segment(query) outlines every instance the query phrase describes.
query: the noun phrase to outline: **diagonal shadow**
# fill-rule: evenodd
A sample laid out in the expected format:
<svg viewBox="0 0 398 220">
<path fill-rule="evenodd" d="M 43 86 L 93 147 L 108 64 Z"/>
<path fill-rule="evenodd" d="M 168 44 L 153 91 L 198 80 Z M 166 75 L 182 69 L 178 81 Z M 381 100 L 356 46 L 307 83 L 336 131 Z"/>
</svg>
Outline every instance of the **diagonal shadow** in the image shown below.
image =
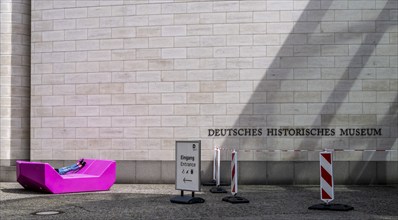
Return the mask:
<svg viewBox="0 0 398 220">
<path fill-rule="evenodd" d="M 354 67 L 356 71 L 361 72 L 371 60 L 373 54 L 374 54 L 376 47 L 380 42 L 383 36 L 391 26 L 397 25 L 397 22 L 392 22 L 387 25 L 383 25 L 377 28 L 377 21 L 381 20 L 385 14 L 389 14 L 391 9 L 387 7 L 391 4 L 394 4 L 392 0 L 389 0 L 379 14 L 375 20 L 376 24 L 377 34 L 367 33 L 361 45 L 351 60 L 343 75 L 350 75 L 351 67 Z M 357 175 L 351 178 L 351 183 L 358 183 L 358 180 L 364 177 L 369 169 L 368 164 L 371 161 L 388 161 L 389 152 L 383 151 L 385 152 L 363 152 L 362 160 L 366 163 L 354 163 L 354 166 L 348 169 L 355 171 Z M 349 81 L 340 79 L 335 87 L 336 88 L 345 88 L 345 91 L 341 92 L 335 89 L 331 94 L 325 103 L 334 103 L 336 112 L 341 107 L 355 83 L 358 78 L 358 75 L 354 77 L 350 77 Z M 390 128 L 388 132 L 390 137 L 394 139 L 393 129 L 391 129 L 393 126 L 397 121 L 397 106 L 393 104 L 393 103 L 397 103 L 398 99 L 398 94 L 397 94 L 388 112 L 386 112 L 382 120 L 376 125 L 387 126 Z M 391 150 L 395 143 L 392 141 L 382 147 L 377 146 L 377 144 L 372 146 L 372 142 L 366 142 L 364 149 L 387 150 Z M 337 115 L 331 115 L 331 117 L 321 117 L 322 125 L 329 126 L 332 124 L 333 118 Z M 298 149 L 305 149 L 305 142 L 301 142 Z M 321 137 L 316 138 L 316 145 L 321 145 L 323 144 L 318 142 L 322 140 Z M 325 104 L 320 112 L 326 112 L 328 107 Z M 357 64 L 358 60 L 362 61 L 359 66 Z M 384 171 L 388 169 L 385 163 Z M 313 127 L 317 126 L 314 122 L 312 126 Z M 348 153 L 346 152 L 338 152 L 341 154 Z M 369 47 L 369 43 L 374 46 Z M 376 66 L 378 64 L 370 64 Z M 370 180 L 373 182 L 377 180 Z"/>
<path fill-rule="evenodd" d="M 351 77 L 347 81 L 346 79 L 350 74 L 350 70 L 355 70 L 358 74 L 366 67 L 367 63 L 372 62 L 371 58 L 377 44 L 378 45 L 382 38 L 384 33 L 397 23 L 390 21 L 381 26 L 377 26 L 377 32 L 367 33 L 357 51 L 350 59 L 346 66 L 341 78 L 334 84 L 334 89 L 323 104 L 317 119 L 313 121 L 311 127 L 317 127 L 321 126 L 326 127 L 332 125 L 336 113 L 341 107 L 358 78 L 358 75 Z M 273 92 L 278 91 L 282 92 L 281 85 L 283 81 L 292 79 L 293 68 L 283 68 L 283 64 L 280 68 L 281 60 L 292 56 L 286 56 L 285 51 L 289 49 L 297 36 L 295 31 L 299 31 L 302 26 L 306 24 L 307 20 L 306 16 L 306 12 L 311 10 L 311 6 L 320 1 L 310 1 L 306 7 L 289 35 L 267 70 L 263 78 L 256 88 L 254 93 L 241 112 L 233 127 L 240 127 L 240 119 L 248 115 L 253 109 L 252 103 L 256 103 L 257 98 L 254 94 L 268 91 L 269 81 L 266 79 L 274 79 L 279 80 L 279 87 L 269 89 Z M 392 9 L 388 7 L 397 3 L 393 0 L 388 0 L 375 21 L 382 20 L 382 17 Z M 316 22 L 312 22 L 311 28 L 307 28 L 304 34 L 319 33 L 317 29 L 320 25 L 322 19 Z M 320 11 L 318 17 L 323 18 L 333 3 L 333 1 L 322 1 L 324 10 Z M 297 150 L 309 149 L 306 142 L 309 138 L 305 138 L 298 146 Z M 230 138 L 226 138 L 223 142 L 221 146 L 231 146 L 234 140 Z M 241 138 L 239 146 L 246 146 L 250 145 L 250 141 L 245 138 Z M 262 125 L 264 125 L 265 121 L 269 124 L 268 118 L 268 114 L 272 114 L 273 109 L 267 109 L 264 111 L 267 116 Z M 316 147 L 322 139 L 321 137 L 310 138 Z M 326 114 L 323 112 L 329 112 L 330 104 L 334 104 L 334 114 Z M 274 104 L 274 102 L 270 102 L 267 94 L 266 104 Z M 392 142 L 390 146 L 386 146 L 385 149 L 390 149 L 394 146 Z M 390 109 L 391 114 L 394 114 L 393 109 Z M 373 47 L 369 47 L 369 45 L 374 45 Z M 304 58 L 304 62 L 308 62 Z M 333 66 L 330 68 L 338 68 Z M 386 118 L 391 117 L 387 115 Z"/>
<path fill-rule="evenodd" d="M 247 125 L 258 126 L 264 126 L 266 123 L 267 117 L 269 121 L 269 115 L 272 115 L 278 112 L 278 108 L 272 105 L 277 103 L 269 101 L 269 94 L 267 94 L 265 104 L 269 104 L 264 111 L 266 115 L 264 118 L 260 117 L 256 117 L 255 105 L 259 102 L 255 99 L 259 99 L 257 93 L 264 96 L 264 92 L 282 92 L 281 85 L 284 80 L 289 80 L 293 79 L 293 73 L 294 67 L 291 68 L 283 66 L 281 63 L 286 59 L 294 58 L 293 52 L 289 52 L 295 44 L 293 43 L 298 40 L 302 34 L 314 33 L 317 29 L 317 34 L 321 32 L 316 28 L 320 27 L 321 19 L 311 23 L 312 25 L 303 32 L 298 31 L 307 23 L 307 14 L 306 12 L 311 10 L 313 6 L 320 2 L 316 0 L 310 0 L 298 19 L 290 34 L 289 34 L 272 61 L 267 68 L 263 78 L 261 79 L 254 92 L 241 112 L 233 127 L 238 127 L 242 125 L 241 121 L 249 116 L 249 117 L 253 118 L 253 123 Z M 241 138 L 239 141 L 238 138 L 226 138 L 222 144 L 216 144 L 216 146 L 246 146 L 252 143 L 246 138 Z M 319 18 L 323 18 L 333 3 L 333 0 L 322 2 L 322 8 L 325 10 L 320 10 Z M 237 147 L 241 150 L 245 150 L 243 147 Z M 267 141 L 264 137 L 262 141 Z M 239 143 L 235 143 L 237 139 Z M 294 92 L 286 91 L 292 93 Z"/>
<path fill-rule="evenodd" d="M 396 172 L 397 168 L 394 169 L 392 164 L 390 167 L 386 162 L 394 160 L 387 157 L 392 157 L 393 152 L 385 151 L 386 150 L 392 150 L 393 148 L 397 148 L 397 133 L 393 134 L 394 130 L 395 129 L 390 129 L 390 138 L 386 144 L 382 146 L 378 146 L 382 144 L 376 144 L 376 146 L 372 146 L 372 142 L 366 142 L 365 149 L 372 148 L 377 148 L 372 152 L 363 152 L 363 162 L 355 163 L 349 167 L 350 171 L 350 177 L 349 182 L 352 184 L 364 183 L 363 178 L 369 184 L 386 184 L 391 183 L 395 180 L 392 179 L 397 179 L 398 174 Z M 378 120 L 378 125 L 385 126 L 389 126 L 392 128 L 394 124 L 396 125 L 398 121 L 398 94 L 397 94 L 393 103 L 389 110 L 391 115 L 385 115 L 379 122 Z M 373 168 L 373 170 L 375 173 L 373 177 L 369 177 L 368 173 L 372 168 L 370 165 L 370 161 L 383 161 L 378 163 Z M 398 165 L 398 163 L 395 163 L 396 168 Z M 394 137 L 396 139 L 393 141 Z M 397 149 L 393 149 L 396 151 Z"/>
<path fill-rule="evenodd" d="M 355 69 L 355 71 L 360 73 L 366 66 L 371 61 L 372 55 L 375 51 L 376 47 L 381 40 L 384 34 L 391 26 L 396 25 L 396 22 L 388 25 L 384 25 L 380 27 L 377 27 L 378 31 L 376 35 L 373 33 L 367 33 L 359 48 L 354 56 L 352 56 L 351 60 L 344 72 L 343 76 L 347 76 L 352 75 L 350 70 Z M 327 112 L 328 106 L 325 104 L 330 103 L 334 103 L 336 113 L 341 107 L 355 83 L 358 78 L 359 73 L 356 77 L 349 77 L 350 80 L 344 80 L 342 77 L 337 83 L 333 92 L 329 96 L 325 103 L 320 112 Z M 336 115 L 322 115 L 321 121 L 323 126 L 327 126 L 331 125 L 333 120 Z M 384 15 L 390 11 L 390 8 L 385 7 L 379 14 L 375 21 L 381 20 Z M 305 149 L 304 143 L 299 144 L 299 149 Z M 386 6 L 393 4 L 393 0 L 389 0 L 386 4 Z M 318 126 L 315 122 L 312 125 L 312 127 Z M 344 88 L 344 90 L 337 90 L 336 88 Z M 393 112 L 391 108 L 390 114 L 394 114 L 394 110 Z M 316 138 L 318 142 L 322 138 Z M 376 66 L 378 64 L 370 64 Z M 360 64 L 357 63 L 361 60 Z M 369 45 L 373 45 L 370 48 Z M 385 114 L 389 114 L 387 111 Z"/>
<path fill-rule="evenodd" d="M 7 193 L 15 194 L 19 194 L 34 195 L 43 194 L 43 192 L 39 192 L 35 191 L 22 188 L 10 188 L 6 189 L 1 189 L 2 192 Z"/>
</svg>

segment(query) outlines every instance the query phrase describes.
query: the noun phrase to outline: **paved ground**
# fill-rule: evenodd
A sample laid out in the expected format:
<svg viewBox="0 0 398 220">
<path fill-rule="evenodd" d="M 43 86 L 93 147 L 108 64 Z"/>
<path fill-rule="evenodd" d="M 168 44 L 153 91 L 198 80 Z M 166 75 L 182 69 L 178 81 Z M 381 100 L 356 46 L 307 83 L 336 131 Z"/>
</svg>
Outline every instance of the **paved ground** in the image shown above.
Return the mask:
<svg viewBox="0 0 398 220">
<path fill-rule="evenodd" d="M 173 204 L 169 201 L 172 196 L 180 193 L 174 189 L 174 185 L 114 185 L 110 191 L 93 193 L 81 193 L 61 195 L 56 195 L 37 193 L 24 190 L 16 183 L 0 183 L 0 216 L 1 220 L 10 219 L 136 219 L 253 219 L 367 219 L 398 219 L 398 186 L 336 186 L 335 202 L 353 206 L 356 210 L 347 212 L 319 211 L 308 210 L 309 206 L 319 203 L 319 186 L 240 186 L 241 196 L 250 200 L 250 204 L 232 204 L 220 201 L 228 194 L 214 194 L 207 192 L 211 187 L 202 187 L 203 192 L 196 195 L 203 198 L 207 201 L 202 204 L 187 205 Z M 50 210 L 62 211 L 62 214 L 49 216 L 37 216 L 30 214 L 39 211 L 48 211 Z"/>
</svg>

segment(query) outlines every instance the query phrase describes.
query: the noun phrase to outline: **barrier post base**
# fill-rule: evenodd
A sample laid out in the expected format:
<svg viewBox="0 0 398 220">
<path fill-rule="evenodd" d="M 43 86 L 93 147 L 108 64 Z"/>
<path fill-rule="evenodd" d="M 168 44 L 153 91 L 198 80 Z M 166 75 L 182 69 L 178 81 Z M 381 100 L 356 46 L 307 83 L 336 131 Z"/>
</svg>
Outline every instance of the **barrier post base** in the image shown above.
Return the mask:
<svg viewBox="0 0 398 220">
<path fill-rule="evenodd" d="M 213 193 L 227 193 L 227 191 L 223 188 L 219 186 L 215 187 L 214 187 L 210 189 L 210 192 Z"/>
<path fill-rule="evenodd" d="M 204 199 L 199 197 L 183 196 L 177 196 L 170 199 L 170 202 L 174 203 L 183 204 L 191 204 L 200 203 L 204 203 L 205 201 Z"/>
<path fill-rule="evenodd" d="M 308 209 L 313 210 L 322 210 L 339 211 L 349 211 L 355 209 L 352 206 L 340 204 L 327 204 L 323 203 L 321 204 L 317 204 L 309 207 Z"/>
<path fill-rule="evenodd" d="M 245 198 L 238 196 L 229 196 L 225 197 L 221 200 L 227 202 L 234 204 L 243 203 L 250 203 L 248 202 L 250 201 Z"/>
</svg>

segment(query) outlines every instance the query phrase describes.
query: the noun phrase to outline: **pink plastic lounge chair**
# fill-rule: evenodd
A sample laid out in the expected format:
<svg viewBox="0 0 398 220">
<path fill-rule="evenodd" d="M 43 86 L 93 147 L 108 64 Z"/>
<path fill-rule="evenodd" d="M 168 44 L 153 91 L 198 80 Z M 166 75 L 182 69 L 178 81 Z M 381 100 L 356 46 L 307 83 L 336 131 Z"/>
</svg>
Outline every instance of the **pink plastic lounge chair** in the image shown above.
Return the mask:
<svg viewBox="0 0 398 220">
<path fill-rule="evenodd" d="M 116 161 L 106 160 L 84 159 L 86 161 L 86 165 L 76 173 L 70 173 L 63 175 L 58 174 L 54 169 L 54 168 L 47 163 L 35 162 L 17 161 L 17 180 L 24 188 L 37 191 L 41 191 L 56 194 L 77 192 L 100 191 L 109 190 L 116 180 Z"/>
</svg>

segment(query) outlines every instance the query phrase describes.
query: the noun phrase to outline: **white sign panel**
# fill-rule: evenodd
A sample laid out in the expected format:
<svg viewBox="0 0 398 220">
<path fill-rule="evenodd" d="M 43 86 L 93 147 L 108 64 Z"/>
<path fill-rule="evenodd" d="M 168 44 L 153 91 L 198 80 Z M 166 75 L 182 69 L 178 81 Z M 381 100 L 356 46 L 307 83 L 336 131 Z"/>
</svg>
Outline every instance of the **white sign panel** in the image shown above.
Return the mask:
<svg viewBox="0 0 398 220">
<path fill-rule="evenodd" d="M 196 191 L 200 191 L 200 175 L 201 167 L 200 169 L 201 159 L 201 141 L 176 141 L 176 190 Z"/>
</svg>

